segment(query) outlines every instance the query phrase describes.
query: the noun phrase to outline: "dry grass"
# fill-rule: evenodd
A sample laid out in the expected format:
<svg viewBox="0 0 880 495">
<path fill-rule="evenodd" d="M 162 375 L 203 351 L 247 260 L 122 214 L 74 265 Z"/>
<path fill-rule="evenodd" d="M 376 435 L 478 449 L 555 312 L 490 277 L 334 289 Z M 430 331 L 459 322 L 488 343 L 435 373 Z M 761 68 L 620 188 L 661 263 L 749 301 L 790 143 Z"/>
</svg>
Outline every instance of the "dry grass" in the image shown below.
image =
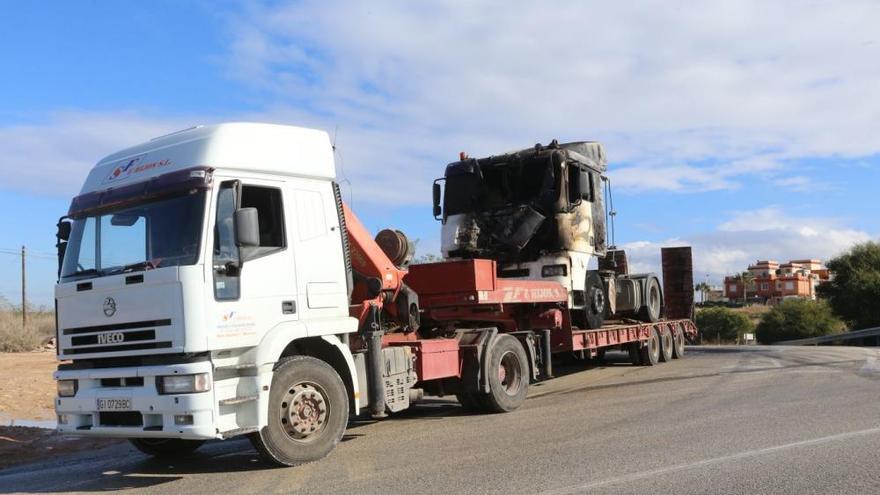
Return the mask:
<svg viewBox="0 0 880 495">
<path fill-rule="evenodd" d="M 6 311 L 0 311 L 0 352 L 21 352 L 35 350 L 45 345 L 49 340 L 55 336 L 55 327 L 54 314 L 50 312 L 28 312 L 28 326 L 22 329 L 21 311 Z"/>
</svg>

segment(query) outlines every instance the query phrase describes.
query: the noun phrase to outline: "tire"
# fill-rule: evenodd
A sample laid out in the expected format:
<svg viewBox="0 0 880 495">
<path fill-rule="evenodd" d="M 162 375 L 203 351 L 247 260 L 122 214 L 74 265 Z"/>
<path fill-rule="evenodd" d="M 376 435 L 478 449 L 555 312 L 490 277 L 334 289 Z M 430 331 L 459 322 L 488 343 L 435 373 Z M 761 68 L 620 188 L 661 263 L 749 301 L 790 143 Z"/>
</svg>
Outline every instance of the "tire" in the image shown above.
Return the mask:
<svg viewBox="0 0 880 495">
<path fill-rule="evenodd" d="M 607 299 L 604 284 L 597 271 L 587 271 L 584 293 L 585 293 L 585 303 L 583 311 L 585 324 L 588 329 L 597 329 L 602 327 L 606 316 L 607 308 Z"/>
<path fill-rule="evenodd" d="M 656 328 L 652 328 L 651 332 L 651 336 L 648 340 L 646 346 L 640 348 L 639 352 L 640 354 L 641 365 L 646 366 L 653 366 L 659 363 L 660 355 L 660 339 L 659 334 Z"/>
<path fill-rule="evenodd" d="M 349 413 L 348 395 L 344 383 L 336 371 L 327 363 L 309 356 L 295 356 L 280 361 L 273 374 L 268 407 L 268 424 L 258 432 L 250 435 L 251 442 L 262 457 L 271 463 L 284 466 L 293 466 L 324 458 L 333 450 L 342 437 L 347 425 Z"/>
<path fill-rule="evenodd" d="M 673 358 L 680 359 L 684 357 L 685 353 L 685 340 L 684 333 L 683 329 L 681 325 L 677 325 L 676 330 L 673 334 Z"/>
<path fill-rule="evenodd" d="M 668 362 L 672 360 L 673 354 L 673 335 L 667 325 L 663 325 L 659 335 L 660 345 L 660 362 Z"/>
<path fill-rule="evenodd" d="M 659 321 L 662 309 L 662 293 L 660 289 L 659 281 L 656 277 L 650 276 L 645 283 L 645 292 L 643 296 L 644 303 L 637 314 L 640 321 L 652 323 Z"/>
<path fill-rule="evenodd" d="M 496 413 L 509 412 L 518 408 L 525 399 L 528 392 L 529 380 L 529 367 L 526 353 L 520 341 L 511 335 L 501 334 L 496 337 L 488 353 L 488 377 L 490 392 L 484 396 L 483 402 L 487 411 Z"/>
<path fill-rule="evenodd" d="M 594 360 L 599 361 L 604 361 L 606 352 L 606 348 L 600 348 L 596 350 L 596 355 L 594 359 Z"/>
<path fill-rule="evenodd" d="M 133 438 L 128 440 L 136 449 L 145 454 L 158 458 L 179 458 L 188 456 L 194 453 L 205 441 L 201 440 L 190 440 L 167 438 Z"/>
</svg>

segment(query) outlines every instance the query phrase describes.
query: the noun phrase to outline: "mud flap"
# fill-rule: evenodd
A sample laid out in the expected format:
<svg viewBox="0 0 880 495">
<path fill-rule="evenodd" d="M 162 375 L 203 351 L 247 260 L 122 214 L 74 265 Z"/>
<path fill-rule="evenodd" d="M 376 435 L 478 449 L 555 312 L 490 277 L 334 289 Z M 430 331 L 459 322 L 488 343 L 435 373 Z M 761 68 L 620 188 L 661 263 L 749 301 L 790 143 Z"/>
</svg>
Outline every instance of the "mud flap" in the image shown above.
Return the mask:
<svg viewBox="0 0 880 495">
<path fill-rule="evenodd" d="M 488 376 L 486 370 L 489 346 L 498 332 L 496 327 L 469 329 L 459 329 L 456 333 L 462 356 L 462 368 L 460 382 L 461 391 L 477 391 L 483 393 L 489 393 Z"/>
</svg>

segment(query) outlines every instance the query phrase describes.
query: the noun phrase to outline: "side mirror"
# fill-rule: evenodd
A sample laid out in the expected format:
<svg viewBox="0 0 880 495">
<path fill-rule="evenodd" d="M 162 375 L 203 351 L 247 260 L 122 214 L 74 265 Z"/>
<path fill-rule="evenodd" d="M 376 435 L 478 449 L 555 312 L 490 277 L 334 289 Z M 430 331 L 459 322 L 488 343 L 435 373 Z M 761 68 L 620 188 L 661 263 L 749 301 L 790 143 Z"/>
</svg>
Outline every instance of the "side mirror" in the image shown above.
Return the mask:
<svg viewBox="0 0 880 495">
<path fill-rule="evenodd" d="M 434 182 L 433 187 L 433 214 L 436 220 L 441 214 L 442 210 L 440 205 L 441 197 L 441 188 L 439 182 Z"/>
<path fill-rule="evenodd" d="M 260 243 L 258 213 L 257 208 L 249 207 L 236 210 L 234 216 L 236 243 L 241 247 L 258 247 Z"/>
<path fill-rule="evenodd" d="M 68 241 L 71 233 L 71 222 L 61 218 L 57 224 L 57 229 L 56 236 L 59 241 Z"/>
<path fill-rule="evenodd" d="M 57 279 L 60 280 L 63 262 L 71 232 L 71 222 L 64 217 L 59 219 L 57 224 L 56 239 L 57 261 Z"/>
</svg>

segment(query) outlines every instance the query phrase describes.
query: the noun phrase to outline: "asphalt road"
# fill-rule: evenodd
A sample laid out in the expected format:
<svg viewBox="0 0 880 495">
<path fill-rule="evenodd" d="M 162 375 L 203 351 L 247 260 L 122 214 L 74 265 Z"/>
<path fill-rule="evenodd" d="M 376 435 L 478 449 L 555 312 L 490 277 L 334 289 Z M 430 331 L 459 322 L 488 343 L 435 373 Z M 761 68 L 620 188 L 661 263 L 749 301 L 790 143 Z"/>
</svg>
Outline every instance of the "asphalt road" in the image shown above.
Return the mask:
<svg viewBox="0 0 880 495">
<path fill-rule="evenodd" d="M 880 493 L 880 349 L 827 347 L 692 347 L 685 359 L 651 368 L 631 367 L 621 360 L 588 369 L 576 366 L 557 379 L 532 386 L 530 397 L 519 411 L 502 415 L 465 415 L 455 401 L 435 399 L 383 422 L 362 421 L 352 424 L 343 442 L 328 459 L 296 468 L 271 468 L 261 463 L 246 441 L 215 442 L 204 446 L 197 457 L 180 463 L 154 462 L 125 445 L 0 471 L 0 493 L 100 492 L 122 490 L 126 493 L 202 493 L 206 494 L 267 493 L 445 493 L 564 494 L 575 493 Z"/>
</svg>

